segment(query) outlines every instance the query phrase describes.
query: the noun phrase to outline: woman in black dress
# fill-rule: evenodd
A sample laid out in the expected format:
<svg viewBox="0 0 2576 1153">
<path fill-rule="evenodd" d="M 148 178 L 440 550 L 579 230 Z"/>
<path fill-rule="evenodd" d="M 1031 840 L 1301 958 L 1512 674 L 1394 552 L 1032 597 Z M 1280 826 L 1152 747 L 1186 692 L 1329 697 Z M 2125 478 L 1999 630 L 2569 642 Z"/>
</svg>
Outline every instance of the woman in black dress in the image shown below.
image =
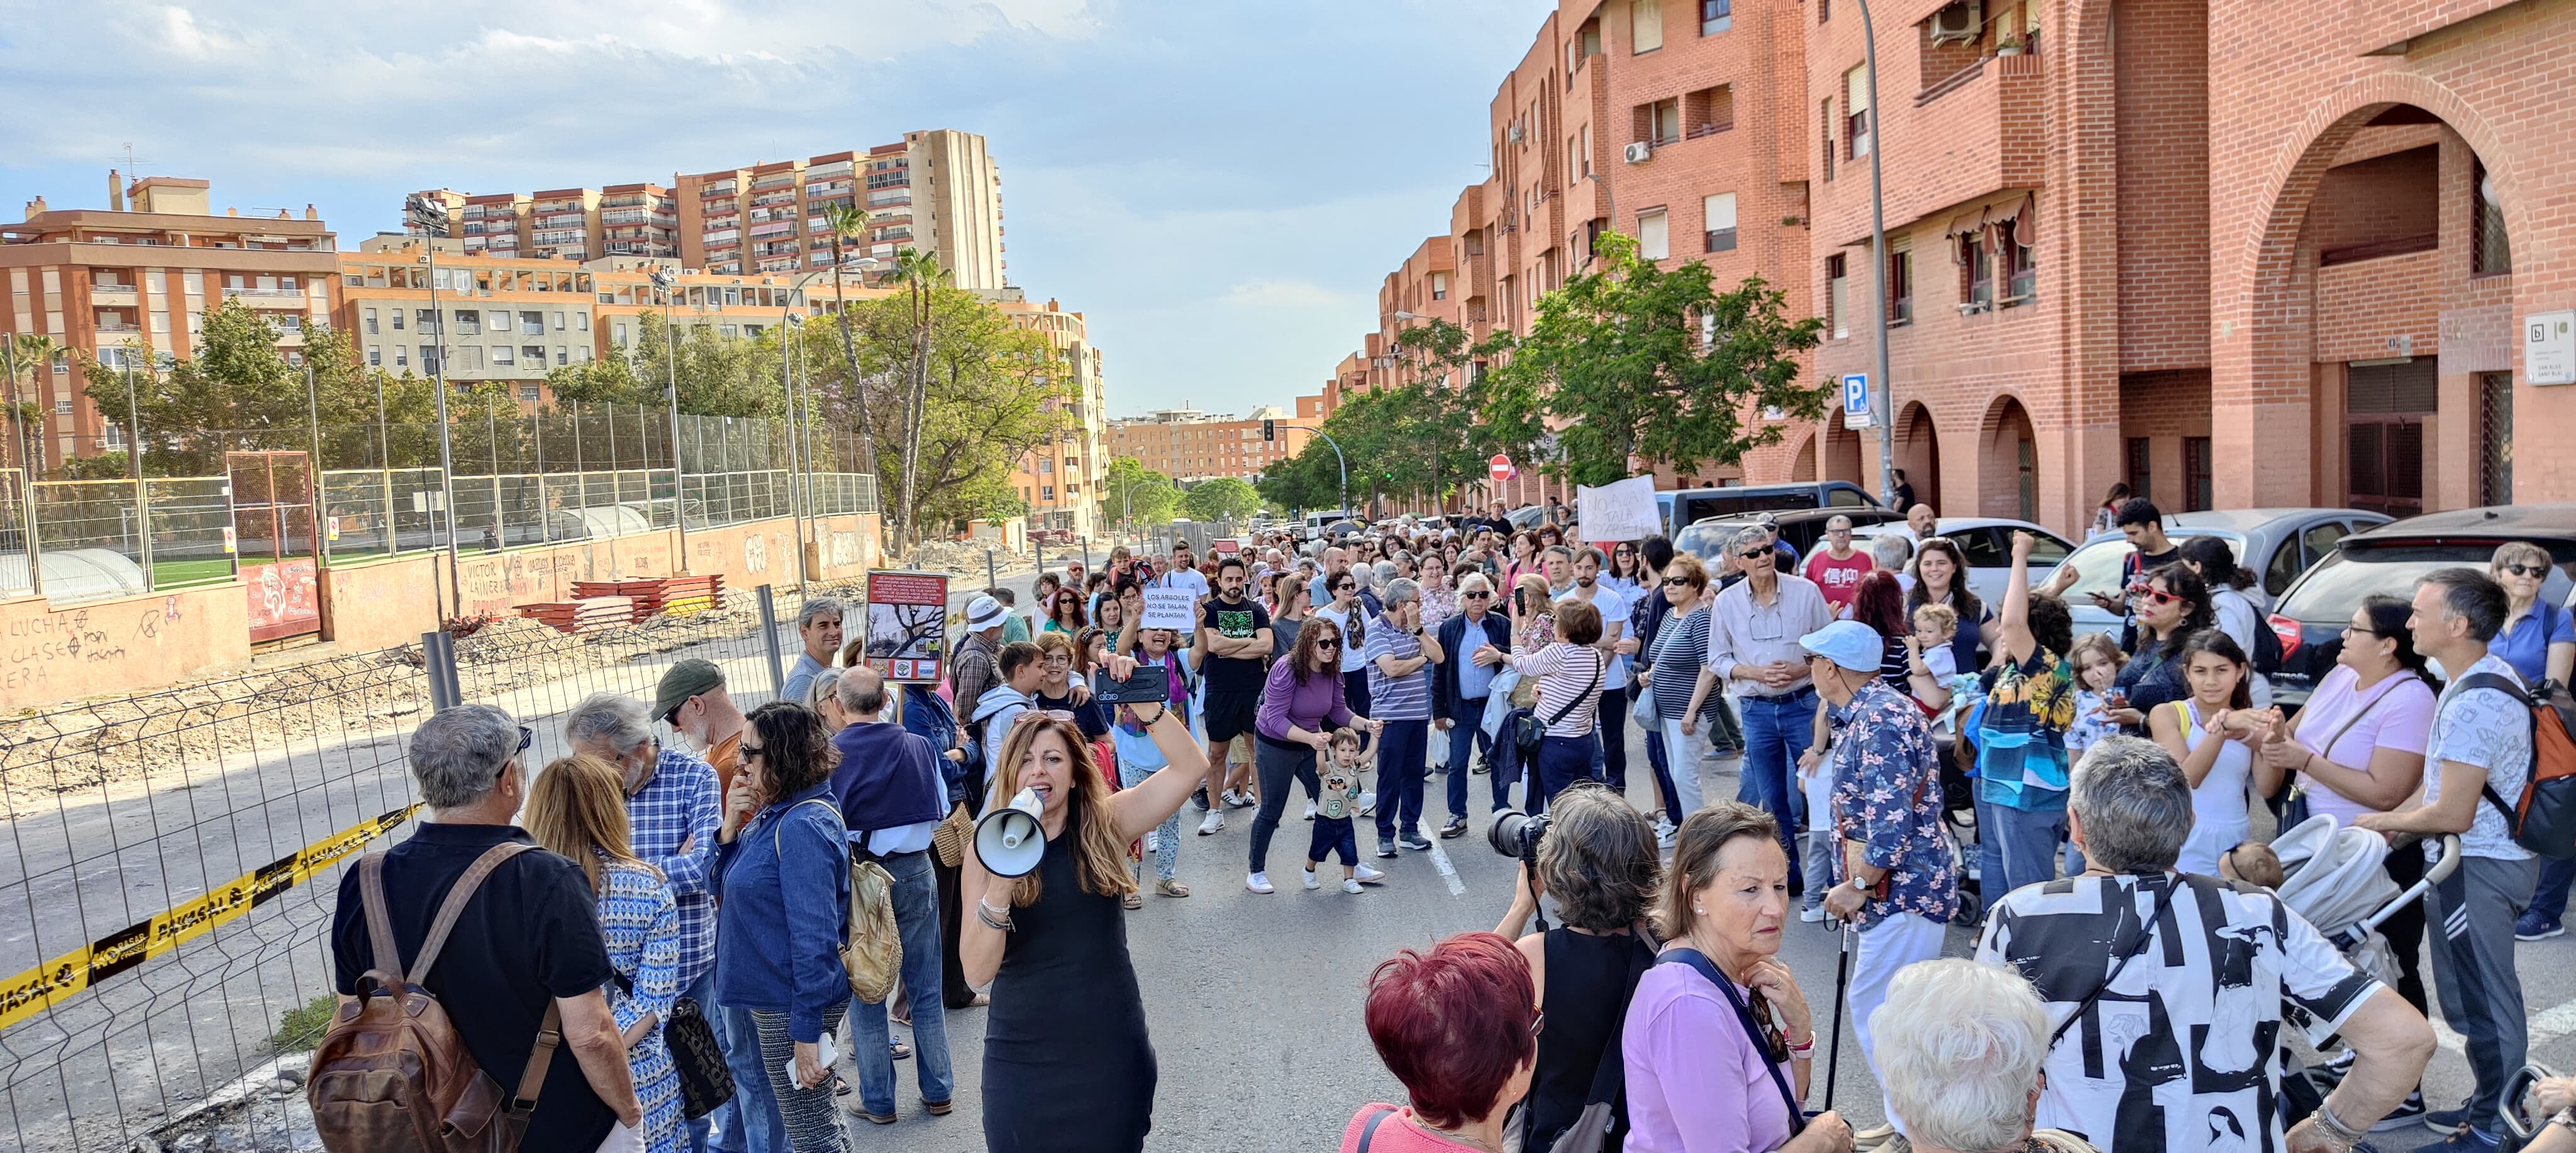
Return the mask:
<svg viewBox="0 0 2576 1153">
<path fill-rule="evenodd" d="M 1023 788 L 1036 790 L 1044 805 L 1045 850 L 1037 870 L 1017 879 L 995 878 L 972 851 L 964 855 L 966 912 L 960 946 L 963 968 L 971 983 L 992 982 L 982 1086 L 986 1142 L 995 1153 L 1132 1153 L 1142 1148 L 1150 1123 L 1157 1068 L 1125 939 L 1121 899 L 1135 888 L 1124 846 L 1174 815 L 1208 771 L 1206 756 L 1177 716 L 1152 703 L 1132 705 L 1168 764 L 1134 787 L 1110 794 L 1078 727 L 1040 711 L 1024 713 L 1005 739 L 995 763 L 992 806 L 1006 804 Z M 1111 657 L 1113 678 L 1132 676 L 1131 658 Z"/>
</svg>

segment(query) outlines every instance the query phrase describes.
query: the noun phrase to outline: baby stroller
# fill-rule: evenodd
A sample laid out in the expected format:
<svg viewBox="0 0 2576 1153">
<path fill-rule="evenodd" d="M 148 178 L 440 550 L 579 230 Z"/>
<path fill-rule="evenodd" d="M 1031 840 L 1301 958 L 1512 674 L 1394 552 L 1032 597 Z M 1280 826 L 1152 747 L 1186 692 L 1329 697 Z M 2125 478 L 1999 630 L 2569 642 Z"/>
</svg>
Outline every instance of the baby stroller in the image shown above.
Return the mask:
<svg viewBox="0 0 2576 1153">
<path fill-rule="evenodd" d="M 2459 837 L 2445 834 L 2438 859 L 2429 864 L 2422 879 L 2402 890 L 2383 870 L 2389 852 L 2420 852 L 2418 840 L 2408 837 L 2393 845 L 2378 833 L 2342 826 L 2330 815 L 2318 815 L 2281 833 L 2270 843 L 2285 872 L 2276 894 L 2360 969 L 2393 988 L 2398 977 L 2397 957 L 2378 927 L 2399 910 L 2418 900 L 2459 867 Z M 2316 1064 L 2304 1064 L 2284 1045 L 2282 1052 L 2281 1106 L 2285 1127 L 2305 1118 L 2335 1088 L 2351 1057 L 2348 1048 Z M 2284 1006 L 2285 1016 L 2298 1017 L 2294 1007 Z"/>
<path fill-rule="evenodd" d="M 1984 909 L 1981 886 L 1982 858 L 1975 808 L 1976 779 L 1970 774 L 1975 762 L 1974 746 L 1960 734 L 1975 713 L 1977 679 L 1964 676 L 1955 679 L 1950 706 L 1931 717 L 1930 724 L 1939 763 L 1939 783 L 1942 789 L 1944 825 L 1958 859 L 1958 902 L 1950 923 L 1966 928 L 1979 925 Z"/>
</svg>

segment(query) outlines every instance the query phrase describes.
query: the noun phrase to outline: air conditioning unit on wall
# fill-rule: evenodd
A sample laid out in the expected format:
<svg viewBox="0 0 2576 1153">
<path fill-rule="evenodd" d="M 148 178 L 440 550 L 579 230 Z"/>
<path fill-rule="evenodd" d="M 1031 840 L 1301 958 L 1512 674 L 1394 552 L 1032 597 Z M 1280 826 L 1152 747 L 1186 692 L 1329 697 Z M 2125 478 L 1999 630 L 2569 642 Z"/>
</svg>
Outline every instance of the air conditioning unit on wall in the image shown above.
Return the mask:
<svg viewBox="0 0 2576 1153">
<path fill-rule="evenodd" d="M 1624 158 L 1627 163 L 1640 164 L 1648 161 L 1652 157 L 1653 146 L 1650 142 L 1640 141 L 1627 144 L 1624 148 Z"/>
<path fill-rule="evenodd" d="M 1978 37 L 1982 26 L 1979 0 L 1958 0 L 1935 12 L 1930 21 L 1931 42 L 1936 46 L 1951 40 L 1972 41 Z"/>
</svg>

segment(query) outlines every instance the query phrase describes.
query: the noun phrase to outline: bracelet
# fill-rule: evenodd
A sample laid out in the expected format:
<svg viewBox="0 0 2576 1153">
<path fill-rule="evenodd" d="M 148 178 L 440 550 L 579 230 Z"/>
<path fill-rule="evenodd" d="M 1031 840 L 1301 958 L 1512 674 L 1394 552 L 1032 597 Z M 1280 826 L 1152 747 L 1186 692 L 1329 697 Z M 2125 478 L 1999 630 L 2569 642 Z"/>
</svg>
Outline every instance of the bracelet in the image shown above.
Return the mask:
<svg viewBox="0 0 2576 1153">
<path fill-rule="evenodd" d="M 1013 931 L 1015 927 L 1007 909 L 996 911 L 979 896 L 977 903 L 977 919 L 986 927 L 1005 932 Z"/>
<path fill-rule="evenodd" d="M 1811 1060 L 1816 1042 L 1813 1033 L 1804 1044 L 1796 1045 L 1785 1045 L 1792 1060 Z"/>
<path fill-rule="evenodd" d="M 2338 1146 L 2348 1150 L 2366 1137 L 2366 1132 L 2352 1128 L 2340 1120 L 2333 1112 L 2328 1102 L 2321 1101 L 2313 1116 Z"/>
</svg>

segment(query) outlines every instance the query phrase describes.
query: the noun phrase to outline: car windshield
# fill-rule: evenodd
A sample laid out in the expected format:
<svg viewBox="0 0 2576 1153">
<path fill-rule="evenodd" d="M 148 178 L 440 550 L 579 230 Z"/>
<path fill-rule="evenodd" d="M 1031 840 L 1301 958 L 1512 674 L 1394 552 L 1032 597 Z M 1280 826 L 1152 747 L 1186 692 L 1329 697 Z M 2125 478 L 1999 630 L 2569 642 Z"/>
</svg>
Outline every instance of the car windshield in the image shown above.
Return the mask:
<svg viewBox="0 0 2576 1153">
<path fill-rule="evenodd" d="M 1713 561 L 1723 548 L 1727 539 L 1734 533 L 1745 526 L 1744 522 L 1732 523 L 1702 522 L 1685 527 L 1673 542 L 1675 549 L 1688 552 L 1705 561 Z"/>
<path fill-rule="evenodd" d="M 2116 537 L 2097 540 L 2080 547 L 2066 557 L 2062 563 L 2073 566 L 2080 575 L 2062 596 L 2070 602 L 2081 603 L 2094 592 L 2110 594 L 2118 591 L 2127 559 L 2136 551 L 2125 539 Z M 2241 556 L 2244 541 L 2234 533 L 2198 534 L 2169 533 L 2169 539 L 2176 545 L 2200 535 L 2214 535 L 2227 540 Z"/>
</svg>

